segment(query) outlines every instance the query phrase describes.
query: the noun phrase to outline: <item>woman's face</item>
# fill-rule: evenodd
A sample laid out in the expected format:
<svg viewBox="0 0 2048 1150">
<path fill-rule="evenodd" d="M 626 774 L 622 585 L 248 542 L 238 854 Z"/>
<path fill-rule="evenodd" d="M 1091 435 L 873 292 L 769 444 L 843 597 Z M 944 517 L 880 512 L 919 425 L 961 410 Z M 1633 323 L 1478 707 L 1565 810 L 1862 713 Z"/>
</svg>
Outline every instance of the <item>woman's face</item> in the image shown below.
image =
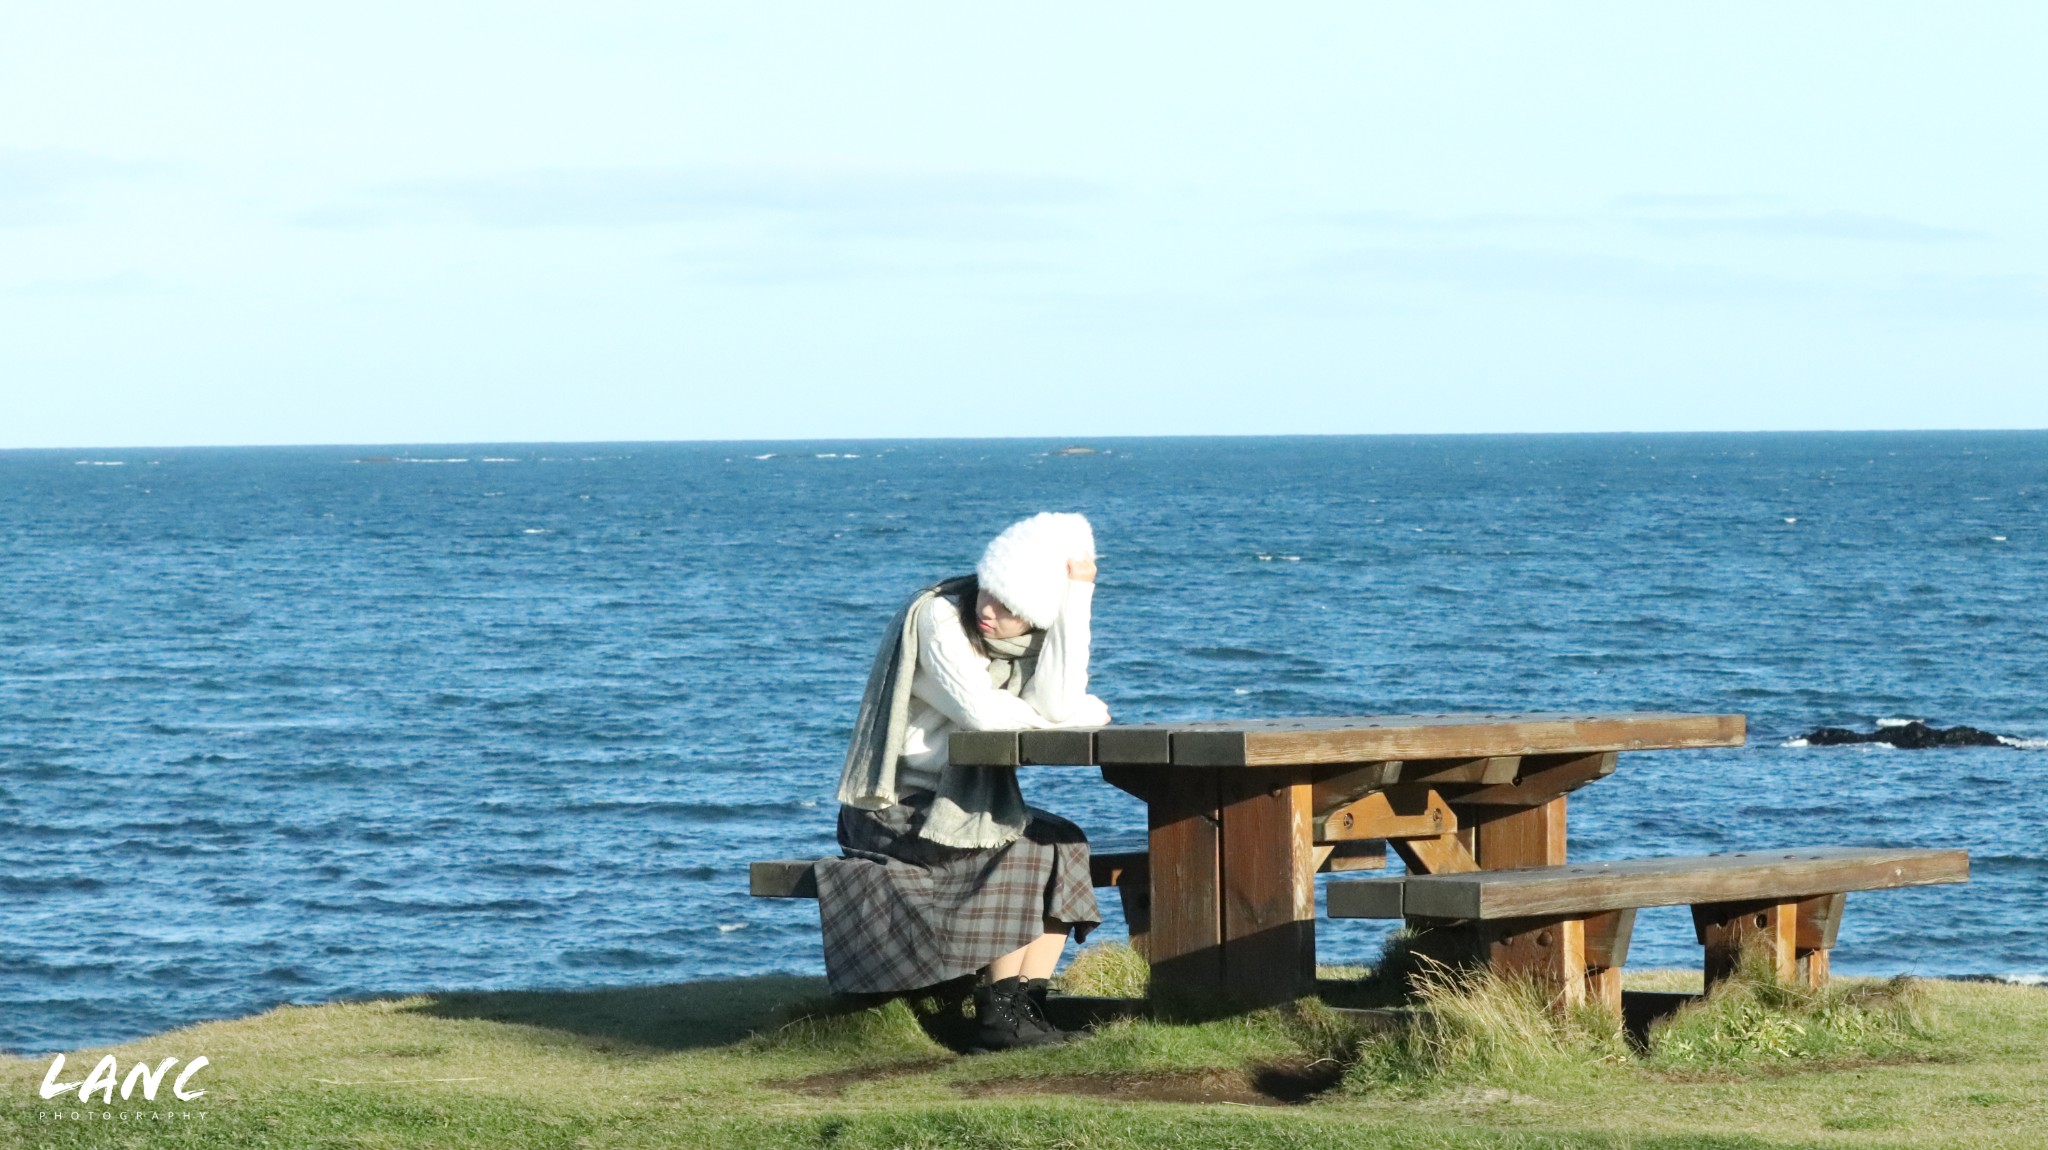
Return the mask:
<svg viewBox="0 0 2048 1150">
<path fill-rule="evenodd" d="M 1008 607 L 986 590 L 978 593 L 976 619 L 981 634 L 986 638 L 1007 639 L 1020 637 L 1032 629 L 1027 621 L 1011 612 Z"/>
</svg>

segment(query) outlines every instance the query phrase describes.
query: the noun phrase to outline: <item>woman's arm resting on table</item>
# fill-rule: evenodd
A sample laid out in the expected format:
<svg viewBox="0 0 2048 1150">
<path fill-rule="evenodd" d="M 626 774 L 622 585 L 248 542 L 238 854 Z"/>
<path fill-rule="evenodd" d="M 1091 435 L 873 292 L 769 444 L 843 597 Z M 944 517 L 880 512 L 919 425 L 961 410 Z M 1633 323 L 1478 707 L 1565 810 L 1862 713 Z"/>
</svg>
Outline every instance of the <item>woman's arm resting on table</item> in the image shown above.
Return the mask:
<svg viewBox="0 0 2048 1150">
<path fill-rule="evenodd" d="M 1057 724 L 1024 699 L 991 686 L 985 661 L 976 654 L 965 633 L 957 608 L 945 597 L 933 597 L 920 611 L 917 619 L 919 649 L 915 685 L 918 695 L 963 730 L 1002 730 L 1046 728 Z"/>
</svg>

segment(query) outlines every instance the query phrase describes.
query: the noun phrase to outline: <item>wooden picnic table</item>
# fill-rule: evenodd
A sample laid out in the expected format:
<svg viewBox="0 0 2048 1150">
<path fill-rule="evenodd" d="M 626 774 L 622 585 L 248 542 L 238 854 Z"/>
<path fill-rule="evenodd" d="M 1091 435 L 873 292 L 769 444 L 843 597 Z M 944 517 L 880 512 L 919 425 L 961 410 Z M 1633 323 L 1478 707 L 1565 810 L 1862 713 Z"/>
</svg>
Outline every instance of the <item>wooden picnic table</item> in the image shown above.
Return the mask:
<svg viewBox="0 0 2048 1150">
<path fill-rule="evenodd" d="M 1398 715 L 1115 725 L 1092 729 L 956 732 L 950 736 L 950 762 L 986 766 L 1098 766 L 1106 781 L 1146 802 L 1148 814 L 1149 937 L 1154 993 L 1218 994 L 1251 1004 L 1279 1003 L 1314 991 L 1315 874 L 1335 853 L 1383 839 L 1416 875 L 1565 865 L 1568 792 L 1613 773 L 1621 751 L 1742 746 L 1746 719 L 1732 714 L 1612 713 Z M 1496 955 L 1565 953 L 1533 928 L 1525 946 L 1511 936 L 1493 947 Z"/>
</svg>

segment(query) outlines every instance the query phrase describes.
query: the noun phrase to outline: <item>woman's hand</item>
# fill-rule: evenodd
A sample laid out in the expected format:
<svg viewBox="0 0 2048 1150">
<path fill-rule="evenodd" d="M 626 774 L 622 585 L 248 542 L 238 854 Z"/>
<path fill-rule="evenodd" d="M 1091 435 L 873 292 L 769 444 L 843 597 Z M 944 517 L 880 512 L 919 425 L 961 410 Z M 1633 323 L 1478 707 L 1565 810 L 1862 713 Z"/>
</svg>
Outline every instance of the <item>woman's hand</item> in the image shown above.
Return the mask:
<svg viewBox="0 0 2048 1150">
<path fill-rule="evenodd" d="M 1096 577 L 1097 567 L 1094 561 L 1082 559 L 1070 559 L 1067 564 L 1068 577 L 1072 580 L 1093 583 Z"/>
</svg>

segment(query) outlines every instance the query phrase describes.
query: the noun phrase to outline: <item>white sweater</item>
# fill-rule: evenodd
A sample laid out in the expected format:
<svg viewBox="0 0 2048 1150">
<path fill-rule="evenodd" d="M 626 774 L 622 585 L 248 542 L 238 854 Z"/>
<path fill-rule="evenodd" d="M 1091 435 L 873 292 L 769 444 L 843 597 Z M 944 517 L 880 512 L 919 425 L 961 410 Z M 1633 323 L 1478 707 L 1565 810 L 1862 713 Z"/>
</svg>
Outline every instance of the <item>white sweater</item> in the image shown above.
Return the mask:
<svg viewBox="0 0 2048 1150">
<path fill-rule="evenodd" d="M 949 733 L 955 730 L 1001 730 L 1108 725 L 1111 717 L 1103 700 L 1086 693 L 1093 582 L 1069 580 L 1062 610 L 1041 644 L 1035 669 L 1019 697 L 990 685 L 989 660 L 976 652 L 966 634 L 958 608 L 946 596 L 934 596 L 916 614 L 918 653 L 897 784 L 899 793 L 937 789 L 939 770 L 948 760 Z"/>
</svg>

